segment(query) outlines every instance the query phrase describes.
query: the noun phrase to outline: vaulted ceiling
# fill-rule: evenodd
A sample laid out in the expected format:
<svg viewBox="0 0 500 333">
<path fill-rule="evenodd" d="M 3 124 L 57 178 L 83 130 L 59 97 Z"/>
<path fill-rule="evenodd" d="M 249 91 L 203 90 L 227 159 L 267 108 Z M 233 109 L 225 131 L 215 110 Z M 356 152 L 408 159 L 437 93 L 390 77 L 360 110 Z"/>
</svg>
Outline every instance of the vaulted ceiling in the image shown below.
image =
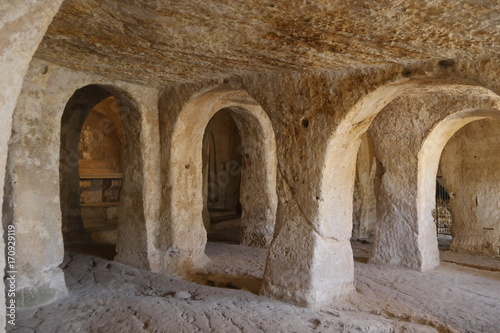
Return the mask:
<svg viewBox="0 0 500 333">
<path fill-rule="evenodd" d="M 96 73 L 109 77 L 154 86 L 223 77 L 233 74 L 272 70 L 342 69 L 434 59 L 477 58 L 500 53 L 500 2 L 496 0 L 332 0 L 171 0 L 65 0 L 49 28 L 35 56 L 63 66 Z"/>
</svg>

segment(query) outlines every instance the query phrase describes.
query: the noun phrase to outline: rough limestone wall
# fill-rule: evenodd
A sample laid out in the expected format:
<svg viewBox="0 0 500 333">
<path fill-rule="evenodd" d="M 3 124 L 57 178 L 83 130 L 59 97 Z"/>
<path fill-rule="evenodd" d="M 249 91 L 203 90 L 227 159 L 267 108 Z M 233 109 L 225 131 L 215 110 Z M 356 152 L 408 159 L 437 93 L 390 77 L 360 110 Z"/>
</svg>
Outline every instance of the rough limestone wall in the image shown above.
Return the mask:
<svg viewBox="0 0 500 333">
<path fill-rule="evenodd" d="M 22 0 L 14 2 L 3 1 L 0 5 L 0 71 L 2 75 L 0 81 L 0 114 L 1 118 L 0 127 L 0 188 L 3 188 L 5 164 L 7 157 L 7 142 L 11 133 L 12 113 L 15 107 L 17 99 L 22 87 L 22 83 L 33 54 L 36 50 L 47 28 L 63 0 L 48 1 L 38 0 Z"/>
<path fill-rule="evenodd" d="M 349 242 L 352 226 L 351 219 L 334 221 L 318 218 L 318 201 L 329 201 L 321 194 L 322 163 L 331 133 L 355 103 L 379 86 L 392 81 L 403 80 L 408 76 L 435 72 L 432 66 L 425 70 L 410 71 L 406 68 L 393 66 L 383 69 L 344 73 L 296 74 L 292 73 L 259 75 L 242 78 L 232 78 L 226 82 L 213 82 L 197 85 L 169 88 L 163 99 L 168 99 L 172 112 L 162 112 L 162 129 L 168 121 L 174 122 L 179 110 L 192 94 L 208 87 L 223 85 L 247 90 L 267 112 L 272 122 L 276 135 L 279 166 L 277 190 L 280 198 L 275 233 L 275 240 L 271 247 L 266 272 L 263 292 L 276 298 L 304 305 L 315 305 L 331 301 L 335 297 L 352 290 L 353 272 L 352 253 Z M 154 159 L 156 146 L 151 145 L 147 160 L 154 160 L 144 168 L 146 174 L 144 186 L 148 190 L 149 199 L 143 201 L 151 203 L 147 206 L 148 240 L 162 230 L 155 220 L 158 213 L 159 187 L 160 181 L 153 177 L 158 170 L 160 163 Z M 82 79 L 61 99 L 56 93 L 54 102 L 50 96 L 51 103 L 59 104 L 61 109 L 74 90 L 89 83 L 106 83 L 106 80 L 85 75 L 58 68 L 59 79 L 67 85 L 78 81 L 75 77 Z M 156 242 L 148 242 L 149 261 L 157 249 Z M 344 181 L 354 183 L 355 148 L 351 175 Z M 338 194 L 349 196 L 352 203 L 352 184 L 349 191 Z M 153 123 L 156 117 L 153 112 L 147 119 Z M 37 211 L 36 218 L 45 215 Z M 168 145 L 168 135 L 166 140 L 161 144 Z M 135 86 L 113 82 L 128 87 Z M 337 233 L 332 238 L 331 229 Z M 154 135 L 154 128 L 149 132 Z M 136 101 L 141 99 L 134 95 Z M 328 233 L 324 232 L 326 224 Z M 136 95 L 142 95 L 143 90 Z"/>
<path fill-rule="evenodd" d="M 452 88 L 444 87 L 437 91 L 424 91 L 400 97 L 384 108 L 373 122 L 371 129 L 374 138 L 376 154 L 384 170 L 377 204 L 378 222 L 371 262 L 384 264 L 401 265 L 418 270 L 427 270 L 439 265 L 435 226 L 433 222 L 431 208 L 420 217 L 418 208 L 423 198 L 419 197 L 419 154 L 425 140 L 434 127 L 451 115 L 460 111 L 476 109 L 494 109 L 498 107 L 498 98 L 474 93 L 472 89 Z M 431 177 L 434 185 L 438 161 L 436 158 L 434 166 L 425 166 L 433 173 Z M 439 156 L 442 148 L 437 145 L 433 155 Z M 426 196 L 434 199 L 434 190 Z"/>
<path fill-rule="evenodd" d="M 242 139 L 243 157 L 241 192 L 240 198 L 243 209 L 241 221 L 242 243 L 248 246 L 269 246 L 273 233 L 277 202 L 275 187 L 276 175 L 275 139 L 272 127 L 267 115 L 251 97 L 243 91 L 226 86 L 213 89 L 202 89 L 190 98 L 187 94 L 192 91 L 186 89 L 186 99 L 177 103 L 183 92 L 177 93 L 173 90 L 166 90 L 160 102 L 160 109 L 162 137 L 162 174 L 164 186 L 161 230 L 158 237 L 159 247 L 164 252 L 158 256 L 156 270 L 184 274 L 194 266 L 202 265 L 206 260 L 204 253 L 206 241 L 206 233 L 201 221 L 203 206 L 202 147 L 203 135 L 210 120 L 221 109 L 230 108 Z"/>
<path fill-rule="evenodd" d="M 400 76 L 401 67 L 374 71 L 342 73 L 329 72 L 313 74 L 283 73 L 273 73 L 237 78 L 230 78 L 226 81 L 167 88 L 162 99 L 161 113 L 162 143 L 169 141 L 168 125 L 174 123 L 180 110 L 192 95 L 209 87 L 220 86 L 245 90 L 260 104 L 271 120 L 276 137 L 278 162 L 277 189 L 279 199 L 274 242 L 271 246 L 263 292 L 276 298 L 305 305 L 310 305 L 328 302 L 334 297 L 352 291 L 353 271 L 352 253 L 349 241 L 353 220 L 326 222 L 342 224 L 342 241 L 336 241 L 320 230 L 323 222 L 318 219 L 318 203 L 328 198 L 323 198 L 320 189 L 326 148 L 333 129 L 343 118 L 345 112 L 366 93 L 380 84 Z M 357 84 L 360 89 L 351 89 Z M 167 149 L 161 150 L 168 154 Z"/>
<path fill-rule="evenodd" d="M 12 119 L 12 114 L 22 87 L 23 78 L 27 70 L 33 54 L 37 48 L 47 28 L 63 0 L 48 1 L 38 0 L 21 0 L 13 2 L 3 1 L 0 5 L 0 71 L 1 75 L 0 80 L 0 197 L 3 198 L 3 192 L 8 148 L 7 144 L 11 133 Z M 0 314 L 5 313 L 4 283 L 0 287 Z M 4 243 L 3 230 L 0 230 L 0 249 L 4 249 Z M 5 318 L 2 314 L 0 318 L 0 328 L 5 328 Z M 5 261 L 3 254 L 0 258 L 0 267 L 3 271 Z"/>
<path fill-rule="evenodd" d="M 460 70 L 445 62 L 406 67 L 394 66 L 363 71 L 302 73 L 271 73 L 230 78 L 221 82 L 211 82 L 166 88 L 160 107 L 161 113 L 162 143 L 170 141 L 168 125 L 175 122 L 180 110 L 193 94 L 208 88 L 220 86 L 246 90 L 269 115 L 276 137 L 278 167 L 277 180 L 278 206 L 274 238 L 268 259 L 262 292 L 271 297 L 303 305 L 316 305 L 330 302 L 334 298 L 352 291 L 353 273 L 352 251 L 349 241 L 352 229 L 352 200 L 356 158 L 362 130 L 342 139 L 352 143 L 346 155 L 331 154 L 327 156 L 327 152 L 336 152 L 328 147 L 332 134 L 341 123 L 343 128 L 358 127 L 368 127 L 381 103 L 370 103 L 362 107 L 375 110 L 372 115 L 369 111 L 352 118 L 348 117 L 350 110 L 363 98 L 368 96 L 379 87 L 395 82 L 413 82 L 413 78 L 431 76 L 437 76 L 452 80 L 457 71 L 465 77 L 474 77 L 479 71 L 476 63 L 459 64 Z M 341 170 L 324 170 L 325 159 L 337 160 L 344 176 L 336 183 L 323 184 L 327 172 L 334 173 Z M 419 262 L 419 253 L 412 248 L 406 248 L 403 255 L 412 257 L 410 261 Z M 485 77 L 489 86 L 498 87 L 494 76 Z M 342 197 L 347 198 L 341 206 L 331 205 Z M 482 64 L 494 68 L 495 58 Z M 168 160 L 168 150 L 162 149 L 164 161 Z M 343 213 L 333 218 L 336 209 L 342 209 Z M 392 91 L 400 89 L 396 84 Z M 415 242 L 422 243 L 417 236 Z M 393 248 L 389 241 L 386 246 Z M 427 82 L 416 82 L 423 85 Z M 411 85 L 406 91 L 413 89 Z M 163 169 L 163 177 L 167 178 Z M 336 198 L 330 197 L 332 192 Z"/>
<path fill-rule="evenodd" d="M 500 172 L 499 168 L 500 162 L 500 120 L 486 119 L 470 123 L 457 132 L 446 145 L 442 155 L 440 165 L 442 173 L 447 185 L 447 189 L 451 196 L 450 208 L 453 218 L 453 225 L 452 230 L 453 238 L 451 249 L 455 251 L 495 256 L 500 256 Z"/>
<path fill-rule="evenodd" d="M 158 90 L 138 86 L 132 87 L 115 84 L 124 89 L 133 99 L 132 104 L 124 98 L 119 103 L 124 133 L 124 152 L 123 159 L 124 165 L 122 190 L 120 196 L 120 205 L 118 209 L 118 226 L 117 253 L 115 260 L 128 265 L 142 269 L 150 270 L 149 253 L 155 248 L 151 238 L 157 232 L 155 228 L 158 224 L 160 197 L 159 166 L 159 150 L 158 111 L 157 107 L 158 97 Z"/>
<path fill-rule="evenodd" d="M 66 69 L 38 60 L 33 60 L 28 73 L 14 114 L 13 129 L 9 147 L 9 159 L 7 169 L 9 183 L 6 187 L 6 197 L 8 212 L 4 216 L 4 223 L 15 225 L 18 232 L 17 239 L 18 250 L 17 259 L 19 276 L 18 285 L 18 296 L 22 306 L 27 307 L 47 303 L 67 293 L 63 275 L 59 267 L 64 253 L 61 226 L 61 214 L 59 180 L 59 156 L 61 117 L 66 104 L 76 90 L 90 84 L 111 85 L 125 91 L 137 101 L 140 112 L 145 115 L 142 124 L 143 133 L 131 133 L 146 148 L 151 160 L 141 175 L 134 174 L 130 177 L 142 177 L 143 185 L 155 193 L 157 166 L 154 162 L 154 156 L 158 156 L 155 131 L 149 127 L 157 127 L 157 90 L 141 87 L 121 82 L 110 82 L 98 76 L 81 73 Z M 129 208 L 143 212 L 145 221 L 132 221 L 145 229 L 144 223 L 154 223 L 158 207 L 134 206 Z M 118 238 L 133 244 L 137 236 L 137 230 L 135 234 L 120 234 Z M 144 268 L 147 263 L 129 261 L 128 263 Z M 142 252 L 147 252 L 146 244 L 142 244 Z M 151 197 L 150 204 L 155 205 L 155 197 Z M 135 156 L 136 159 L 145 160 L 144 156 Z M 140 188 L 134 190 L 138 193 L 144 192 Z M 141 230 L 141 234 L 146 234 L 146 230 Z"/>
<path fill-rule="evenodd" d="M 270 128 L 271 133 L 266 133 L 260 126 L 256 119 L 247 117 L 243 113 L 233 112 L 233 116 L 238 128 L 242 142 L 242 167 L 241 171 L 240 200 L 243 209 L 240 224 L 240 238 L 241 244 L 245 246 L 267 248 L 269 247 L 273 236 L 276 213 L 277 202 L 275 185 L 276 169 L 276 162 L 275 157 L 276 151 L 275 142 L 271 146 L 265 136 L 271 137 L 274 142 L 274 134 Z M 272 185 L 268 183 L 268 179 L 265 175 L 271 172 L 273 177 Z M 268 155 L 271 152 L 273 161 L 265 160 L 264 156 Z M 265 189 L 271 187 L 273 189 Z M 268 165 L 272 163 L 271 167 Z"/>
</svg>

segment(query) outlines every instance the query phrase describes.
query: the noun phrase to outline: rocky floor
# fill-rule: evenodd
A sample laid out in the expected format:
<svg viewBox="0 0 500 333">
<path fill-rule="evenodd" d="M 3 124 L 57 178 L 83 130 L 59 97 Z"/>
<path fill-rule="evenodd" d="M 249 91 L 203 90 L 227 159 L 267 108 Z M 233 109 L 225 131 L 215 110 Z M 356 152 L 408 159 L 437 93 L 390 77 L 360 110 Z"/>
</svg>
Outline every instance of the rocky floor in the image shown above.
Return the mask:
<svg viewBox="0 0 500 333">
<path fill-rule="evenodd" d="M 70 295 L 62 300 L 40 308 L 19 311 L 17 326 L 7 328 L 12 332 L 228 332 L 500 332 L 500 260 L 476 257 L 475 266 L 471 264 L 471 257 L 443 252 L 441 256 L 447 258 L 440 267 L 430 272 L 422 273 L 399 268 L 365 264 L 369 248 L 368 244 L 352 243 L 356 259 L 355 272 L 355 285 L 357 293 L 328 307 L 309 309 L 289 305 L 255 294 L 260 286 L 265 263 L 266 250 L 249 248 L 219 243 L 208 243 L 206 252 L 213 261 L 205 270 L 193 276 L 194 283 L 156 273 L 142 271 L 89 255 L 68 254 L 63 266 Z"/>
</svg>

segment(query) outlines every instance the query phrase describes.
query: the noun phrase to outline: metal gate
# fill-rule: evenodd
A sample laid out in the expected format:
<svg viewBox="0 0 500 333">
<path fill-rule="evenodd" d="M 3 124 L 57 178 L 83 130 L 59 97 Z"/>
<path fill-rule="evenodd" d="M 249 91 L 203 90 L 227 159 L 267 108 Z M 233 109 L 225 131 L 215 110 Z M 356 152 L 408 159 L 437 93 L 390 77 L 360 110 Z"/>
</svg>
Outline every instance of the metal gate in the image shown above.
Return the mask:
<svg viewBox="0 0 500 333">
<path fill-rule="evenodd" d="M 452 221 L 452 217 L 449 209 L 450 197 L 444 185 L 445 185 L 444 179 L 441 177 L 437 177 L 436 184 L 436 201 L 435 208 L 433 212 L 434 221 L 436 225 L 438 235 L 451 235 Z"/>
</svg>

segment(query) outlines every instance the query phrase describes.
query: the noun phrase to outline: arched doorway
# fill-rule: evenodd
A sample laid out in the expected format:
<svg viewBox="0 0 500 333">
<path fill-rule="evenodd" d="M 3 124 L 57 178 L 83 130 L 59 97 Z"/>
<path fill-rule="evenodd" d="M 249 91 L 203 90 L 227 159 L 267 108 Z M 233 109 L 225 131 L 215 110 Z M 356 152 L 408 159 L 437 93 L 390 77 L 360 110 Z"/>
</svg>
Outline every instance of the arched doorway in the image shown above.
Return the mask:
<svg viewBox="0 0 500 333">
<path fill-rule="evenodd" d="M 159 247 L 165 255 L 159 270 L 184 274 L 194 268 L 202 266 L 206 261 L 205 249 L 207 234 L 204 224 L 207 220 L 204 210 L 203 181 L 204 177 L 203 158 L 203 139 L 207 126 L 214 115 L 222 110 L 228 111 L 237 127 L 241 140 L 241 180 L 239 201 L 242 208 L 240 238 L 242 245 L 258 247 L 268 247 L 272 239 L 277 205 L 276 188 L 276 148 L 274 134 L 271 123 L 267 115 L 253 98 L 243 91 L 228 89 L 215 89 L 194 95 L 182 108 L 172 129 L 172 138 L 168 153 L 169 158 L 167 172 L 169 186 L 165 202 L 168 206 L 163 209 L 162 227 L 165 237 L 160 237 L 158 241 Z M 169 255 L 175 250 L 175 256 Z"/>
<path fill-rule="evenodd" d="M 240 198 L 242 159 L 242 147 L 238 127 L 234 120 L 230 109 L 224 109 L 217 112 L 212 118 L 206 127 L 203 142 L 203 172 L 204 182 L 203 186 L 204 194 L 204 217 L 208 213 L 209 222 L 204 221 L 207 231 L 208 241 L 221 241 L 236 244 L 240 244 L 240 228 L 242 209 Z"/>
<path fill-rule="evenodd" d="M 453 224 L 449 235 L 453 237 L 450 248 L 455 251 L 494 256 L 500 255 L 500 234 L 498 230 L 498 205 L 496 201 L 500 187 L 500 176 L 497 169 L 498 161 L 496 152 L 500 151 L 500 140 L 497 133 L 500 127 L 498 110 L 492 109 L 478 109 L 459 112 L 443 120 L 431 133 L 421 151 L 422 164 L 419 173 L 423 188 L 427 193 L 421 193 L 422 202 L 421 213 L 425 215 L 425 209 L 429 209 L 433 203 L 433 198 L 429 194 L 433 189 L 430 185 L 430 176 L 439 168 L 442 179 L 446 180 L 447 191 L 449 195 L 449 207 L 450 214 L 453 218 Z M 437 150 L 432 151 L 431 145 Z M 431 173 L 426 176 L 426 171 Z"/>
<path fill-rule="evenodd" d="M 263 293 L 302 304 L 315 305 L 326 303 L 353 290 L 354 274 L 353 254 L 350 241 L 352 235 L 353 193 L 357 156 L 362 134 L 366 132 L 379 112 L 401 96 L 417 97 L 414 101 L 428 102 L 421 97 L 434 96 L 442 114 L 433 113 L 429 109 L 430 119 L 437 116 L 442 117 L 459 109 L 454 103 L 466 94 L 468 103 L 479 105 L 493 104 L 497 96 L 488 89 L 468 83 L 458 84 L 458 80 L 450 81 L 438 79 L 416 79 L 380 87 L 363 97 L 344 114 L 328 140 L 321 164 L 318 188 L 311 197 L 316 199 L 311 205 L 314 218 L 309 219 L 306 227 L 301 228 L 299 238 L 292 233 L 285 234 L 277 233 L 270 250 L 264 278 Z M 412 163 L 410 169 L 395 168 L 391 169 L 381 162 L 382 186 L 385 196 L 377 202 L 377 212 L 381 206 L 382 217 L 377 214 L 378 225 L 371 257 L 371 263 L 399 265 L 422 271 L 432 269 L 440 263 L 434 224 L 423 221 L 417 211 L 417 154 L 423 138 L 429 132 L 425 131 L 415 131 L 405 137 L 411 138 L 414 151 L 410 154 L 405 144 L 395 140 L 386 151 L 392 152 L 396 147 L 400 156 L 406 156 L 403 161 Z M 295 237 L 294 242 L 300 244 L 302 251 L 295 258 L 290 255 L 290 236 Z M 297 277 L 292 282 L 284 279 L 284 270 Z M 398 201 L 401 196 L 400 184 L 408 194 L 404 202 Z M 385 182 L 390 174 L 397 184 L 396 188 Z M 441 98 L 448 101 L 451 107 L 441 107 Z M 299 225 L 290 222 L 287 227 L 299 229 Z M 409 129 L 414 128 L 411 122 L 404 125 Z M 295 281 L 308 281 L 300 285 Z M 436 172 L 432 177 L 435 186 Z M 402 174 L 392 173 L 398 169 Z M 398 133 L 409 133 L 406 129 Z M 389 123 L 394 117 L 387 117 Z M 395 242 L 402 238 L 405 242 Z"/>
<path fill-rule="evenodd" d="M 80 235 L 66 233 L 68 239 L 67 244 L 73 242 L 84 247 L 79 250 L 85 250 L 112 260 L 114 256 L 117 236 L 117 223 L 118 209 L 123 176 L 123 165 L 122 160 L 124 140 L 119 108 L 115 98 L 111 96 L 97 104 L 88 114 L 82 126 L 79 139 L 79 162 L 80 210 L 84 229 Z"/>
<path fill-rule="evenodd" d="M 143 165 L 139 133 L 141 129 L 141 116 L 135 103 L 121 90 L 109 86 L 89 85 L 76 91 L 66 104 L 61 120 L 60 162 L 59 166 L 62 227 L 65 246 L 113 259 L 116 255 L 117 260 L 141 268 L 148 269 L 146 236 L 142 206 L 142 173 Z"/>
</svg>

